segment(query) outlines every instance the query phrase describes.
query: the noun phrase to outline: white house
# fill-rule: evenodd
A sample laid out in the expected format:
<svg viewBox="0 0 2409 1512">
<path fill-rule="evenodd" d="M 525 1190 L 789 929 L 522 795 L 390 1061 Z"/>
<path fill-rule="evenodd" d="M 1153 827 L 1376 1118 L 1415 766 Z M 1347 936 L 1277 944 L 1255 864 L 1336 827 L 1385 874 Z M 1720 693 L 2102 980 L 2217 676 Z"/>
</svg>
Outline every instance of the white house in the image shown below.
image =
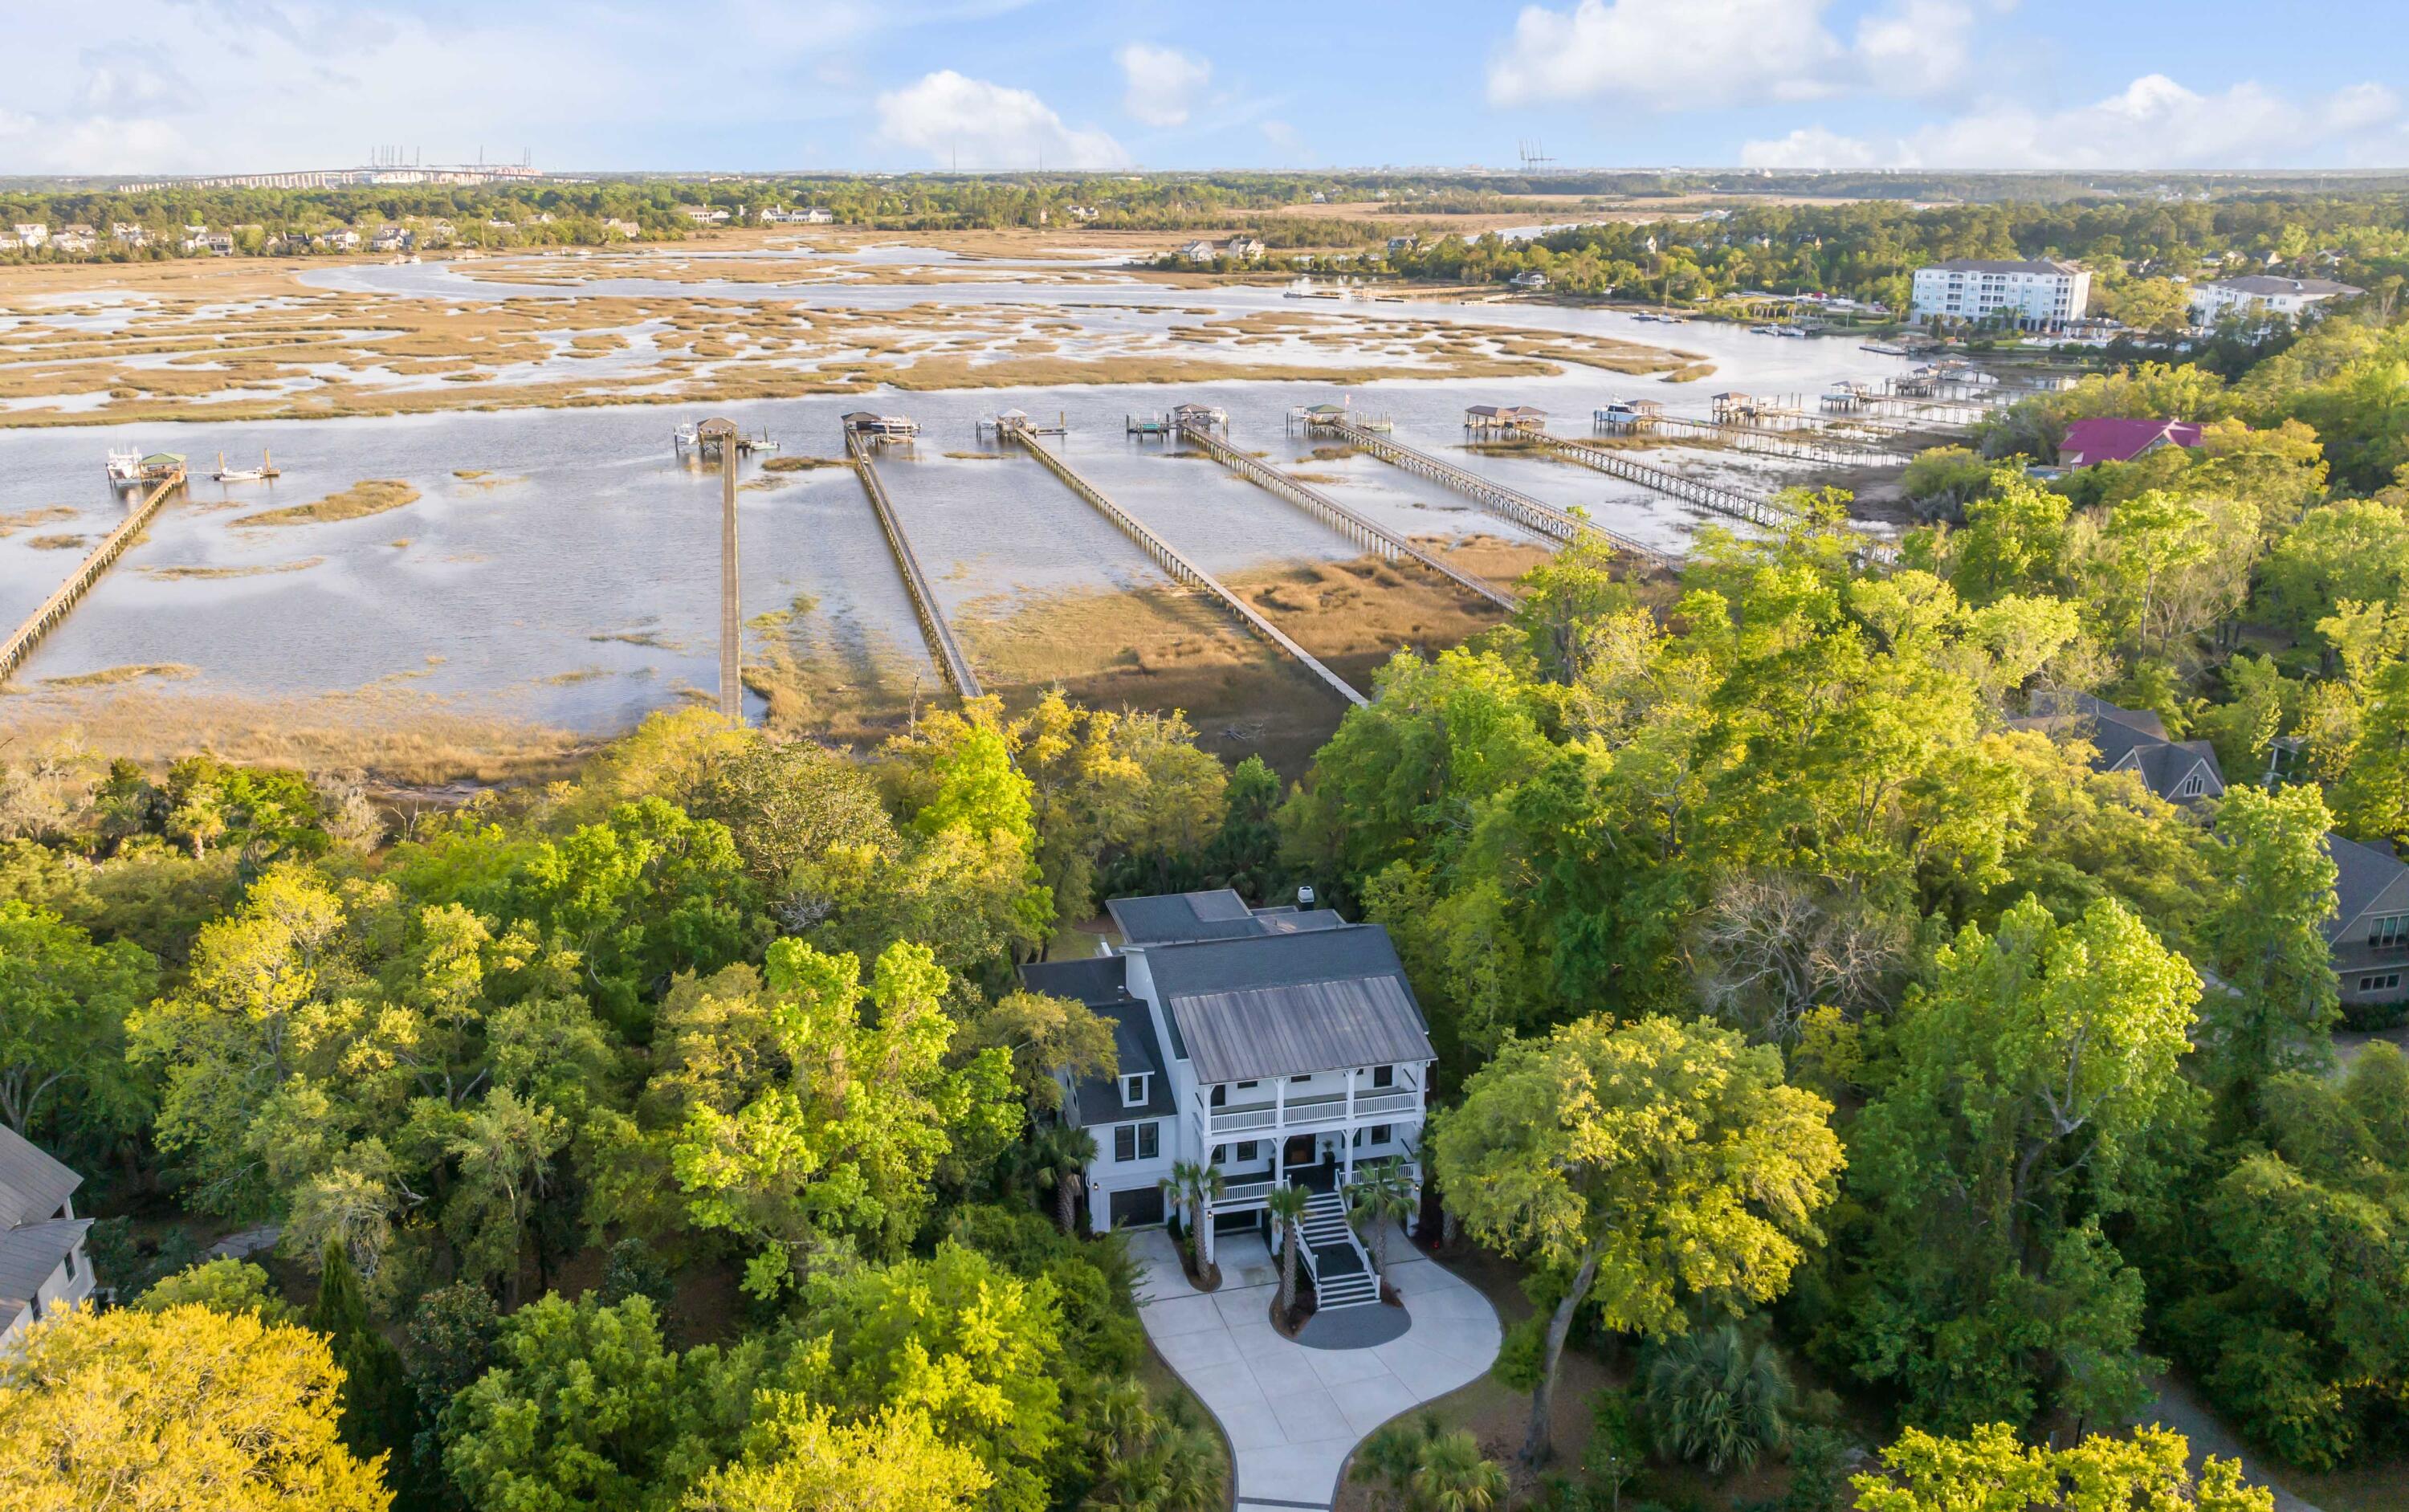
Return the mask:
<svg viewBox="0 0 2409 1512">
<path fill-rule="evenodd" d="M 678 210 L 691 223 L 700 225 L 715 225 L 728 223 L 730 218 L 728 211 L 725 208 L 698 206 L 681 206 Z"/>
<path fill-rule="evenodd" d="M 1911 280 L 1911 318 L 1919 322 L 1936 317 L 1949 324 L 2000 324 L 2029 331 L 2058 330 L 2084 317 L 2088 300 L 2091 274 L 2070 264 L 2057 261 L 2014 261 L 1958 259 L 1916 269 Z"/>
<path fill-rule="evenodd" d="M 339 227 L 334 229 L 317 234 L 312 239 L 319 246 L 328 251 L 346 252 L 356 251 L 362 242 L 357 231 L 349 227 Z"/>
<path fill-rule="evenodd" d="M 1527 270 L 1514 276 L 1509 281 L 1511 287 L 1525 291 L 1537 291 L 1547 289 L 1549 281 L 1545 275 L 1533 270 Z"/>
<path fill-rule="evenodd" d="M 2190 318 L 2195 327 L 2212 327 L 2229 316 L 2257 320 L 2278 315 L 2299 321 L 2325 300 L 2354 297 L 2365 292 L 2360 288 L 2324 279 L 2251 275 L 2194 285 L 2189 293 Z"/>
<path fill-rule="evenodd" d="M 94 1290 L 94 1276 L 83 1241 L 92 1220 L 76 1218 L 70 1199 L 83 1178 L 13 1131 L 0 1125 L 0 1354 L 7 1354 L 27 1327 L 59 1310 L 84 1303 Z"/>
<path fill-rule="evenodd" d="M 1209 240 L 1197 239 L 1184 244 L 1177 249 L 1176 255 L 1186 261 L 1200 263 L 1212 262 L 1216 256 L 1216 249 Z"/>
<path fill-rule="evenodd" d="M 48 224 L 44 223 L 16 223 L 11 228 L 15 236 L 27 247 L 37 248 L 45 244 L 50 235 Z"/>
<path fill-rule="evenodd" d="M 1224 245 L 1223 251 L 1233 261 L 1249 261 L 1264 256 L 1265 244 L 1258 238 L 1241 234 L 1232 237 Z"/>
<path fill-rule="evenodd" d="M 1124 943 L 1093 958 L 1031 964 L 1021 971 L 1027 987 L 1083 1002 L 1114 1024 L 1119 1074 L 1111 1081 L 1065 1078 L 1064 1121 L 1094 1137 L 1098 1152 L 1087 1174 L 1092 1229 L 1164 1222 L 1167 1202 L 1160 1184 L 1181 1160 L 1216 1167 L 1227 1185 L 1196 1224 L 1207 1260 L 1217 1233 L 1263 1228 L 1268 1193 L 1284 1183 L 1310 1190 L 1302 1256 L 1323 1309 L 1378 1300 L 1367 1260 L 1343 1219 L 1343 1189 L 1371 1162 L 1399 1160 L 1418 1185 L 1428 1077 L 1434 1056 L 1423 1017 L 1386 930 L 1308 907 L 1251 908 L 1232 889 L 1219 891 L 1117 900 L 1108 905 Z"/>
<path fill-rule="evenodd" d="M 834 222 L 833 212 L 824 208 L 809 207 L 793 209 L 771 208 L 760 212 L 759 219 L 763 224 L 829 224 Z"/>
</svg>

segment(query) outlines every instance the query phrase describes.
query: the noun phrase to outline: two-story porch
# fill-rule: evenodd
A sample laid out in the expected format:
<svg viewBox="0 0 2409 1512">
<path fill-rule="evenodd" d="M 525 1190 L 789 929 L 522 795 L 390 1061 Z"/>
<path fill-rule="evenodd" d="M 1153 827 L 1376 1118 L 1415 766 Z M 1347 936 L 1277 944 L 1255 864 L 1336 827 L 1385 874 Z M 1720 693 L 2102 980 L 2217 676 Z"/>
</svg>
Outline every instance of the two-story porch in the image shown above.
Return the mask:
<svg viewBox="0 0 2409 1512">
<path fill-rule="evenodd" d="M 1216 1215 L 1249 1214 L 1264 1207 L 1270 1190 L 1286 1181 L 1318 1192 L 1334 1192 L 1351 1182 L 1359 1163 L 1403 1159 L 1418 1182 L 1426 1068 L 1415 1064 L 1350 1068 L 1347 1071 L 1196 1087 L 1186 1110 L 1189 1147 L 1204 1150 L 1225 1180 L 1224 1190 L 1213 1204 Z"/>
</svg>

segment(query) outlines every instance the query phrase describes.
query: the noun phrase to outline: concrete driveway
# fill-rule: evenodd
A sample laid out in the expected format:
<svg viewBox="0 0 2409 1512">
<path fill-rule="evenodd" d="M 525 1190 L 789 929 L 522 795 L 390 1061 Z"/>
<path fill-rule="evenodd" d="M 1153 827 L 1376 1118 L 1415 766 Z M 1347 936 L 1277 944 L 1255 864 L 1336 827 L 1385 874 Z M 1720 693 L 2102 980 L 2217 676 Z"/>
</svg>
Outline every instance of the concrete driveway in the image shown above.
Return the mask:
<svg viewBox="0 0 2409 1512">
<path fill-rule="evenodd" d="M 1405 1333 L 1386 1343 L 1350 1349 L 1315 1349 L 1281 1337 L 1268 1320 L 1278 1273 L 1261 1237 L 1233 1234 L 1218 1246 L 1224 1284 L 1217 1293 L 1199 1293 L 1189 1284 L 1167 1233 L 1152 1229 L 1132 1235 L 1140 1316 L 1153 1346 L 1214 1415 L 1232 1442 L 1235 1462 L 1234 1502 L 1241 1512 L 1328 1508 L 1353 1447 L 1385 1421 L 1478 1378 L 1497 1357 L 1501 1323 L 1485 1297 L 1392 1232 L 1390 1276 L 1412 1321 Z"/>
</svg>

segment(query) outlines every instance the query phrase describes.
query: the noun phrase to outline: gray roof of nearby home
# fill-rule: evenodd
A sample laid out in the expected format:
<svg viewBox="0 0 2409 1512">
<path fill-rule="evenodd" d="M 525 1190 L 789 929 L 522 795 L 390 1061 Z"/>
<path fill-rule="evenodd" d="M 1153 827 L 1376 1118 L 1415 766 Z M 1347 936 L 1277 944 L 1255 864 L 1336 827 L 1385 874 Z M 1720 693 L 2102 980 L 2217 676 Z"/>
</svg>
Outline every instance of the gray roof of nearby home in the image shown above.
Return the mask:
<svg viewBox="0 0 2409 1512">
<path fill-rule="evenodd" d="M 53 1217 L 82 1182 L 82 1176 L 6 1127 L 0 1125 L 0 1230 Z"/>
<path fill-rule="evenodd" d="M 2363 289 L 2322 278 L 2295 279 L 2264 275 L 2248 275 L 2216 281 L 2210 286 L 2258 296 L 2287 295 L 2301 295 L 2323 297 L 2350 297 L 2365 293 Z"/>
<path fill-rule="evenodd" d="M 1111 900 L 1106 906 L 1127 943 L 1132 946 L 1260 936 L 1335 929 L 1345 922 L 1330 909 L 1303 912 L 1286 905 L 1254 910 L 1233 889 Z"/>
<path fill-rule="evenodd" d="M 1118 1079 L 1086 1076 L 1073 1086 L 1069 1101 L 1074 1123 L 1079 1127 L 1169 1116 L 1176 1112 L 1165 1057 L 1154 1032 L 1150 1009 L 1124 990 L 1126 958 L 1116 956 L 1030 964 L 1021 969 L 1022 983 L 1031 990 L 1078 1001 L 1112 1024 L 1119 1075 L 1148 1074 L 1147 1097 L 1140 1107 L 1124 1106 Z"/>
<path fill-rule="evenodd" d="M 31 1304 L 42 1284 L 49 1279 L 91 1226 L 92 1219 L 55 1219 L 16 1227 L 0 1232 L 0 1329 L 9 1326 Z"/>
<path fill-rule="evenodd" d="M 2011 721 L 2011 727 L 2054 733 L 2066 729 L 2078 730 L 2099 753 L 2095 767 L 2100 770 L 2133 770 L 2157 796 L 2177 801 L 2177 786 L 2197 768 L 2204 765 L 2214 784 L 2207 796 L 2219 796 L 2228 785 L 2212 744 L 2203 741 L 2177 742 L 2171 740 L 2160 716 L 2152 711 L 2125 709 L 2085 693 L 2061 691 L 2036 695 L 2032 716 Z"/>
<path fill-rule="evenodd" d="M 1146 951 L 1150 976 L 1201 1081 L 1206 1084 L 1299 1074 L 1354 1066 L 1421 1062 L 1435 1058 L 1425 1023 L 1385 929 L 1376 925 L 1344 925 L 1309 932 L 1151 947 Z"/>
<path fill-rule="evenodd" d="M 2326 838 L 2326 850 L 2336 865 L 2336 909 L 2325 930 L 2327 940 L 2333 941 L 2353 922 L 2367 913 L 2387 890 L 2409 875 L 2409 867 L 2387 848 L 2358 842 L 2330 832 Z"/>
</svg>

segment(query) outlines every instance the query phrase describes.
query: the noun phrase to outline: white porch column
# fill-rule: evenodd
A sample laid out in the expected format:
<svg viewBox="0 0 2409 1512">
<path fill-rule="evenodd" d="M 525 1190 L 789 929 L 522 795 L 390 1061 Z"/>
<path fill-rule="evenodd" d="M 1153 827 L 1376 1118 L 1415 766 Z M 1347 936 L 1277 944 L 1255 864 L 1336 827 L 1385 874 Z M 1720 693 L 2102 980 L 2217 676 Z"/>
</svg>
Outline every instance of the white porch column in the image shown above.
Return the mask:
<svg viewBox="0 0 2409 1512">
<path fill-rule="evenodd" d="M 1345 1097 L 1346 1099 L 1345 1109 L 1347 1118 L 1351 1122 L 1355 1116 L 1355 1102 L 1360 1068 L 1349 1068 Z"/>
<path fill-rule="evenodd" d="M 1210 1199 L 1206 1198 L 1198 1203 L 1196 1213 L 1192 1215 L 1196 1227 L 1200 1269 L 1211 1267 L 1215 1263 L 1216 1246 L 1215 1228 Z"/>
<path fill-rule="evenodd" d="M 1284 1130 L 1285 1120 L 1285 1088 L 1288 1079 L 1284 1076 L 1275 1080 L 1275 1131 Z"/>
</svg>

